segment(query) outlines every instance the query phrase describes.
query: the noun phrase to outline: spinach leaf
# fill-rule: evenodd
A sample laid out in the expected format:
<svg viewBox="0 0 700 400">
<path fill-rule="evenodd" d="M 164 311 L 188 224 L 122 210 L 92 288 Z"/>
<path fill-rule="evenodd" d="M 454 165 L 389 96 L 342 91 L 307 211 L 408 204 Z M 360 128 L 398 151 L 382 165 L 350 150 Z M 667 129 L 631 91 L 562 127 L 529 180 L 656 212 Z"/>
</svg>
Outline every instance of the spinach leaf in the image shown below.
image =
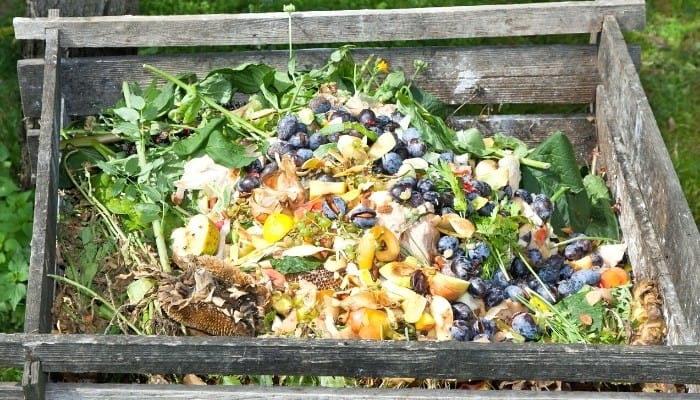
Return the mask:
<svg viewBox="0 0 700 400">
<path fill-rule="evenodd" d="M 490 155 L 491 151 L 487 149 L 484 143 L 483 138 L 478 129 L 474 128 L 469 128 L 471 129 L 457 131 L 455 138 L 455 148 L 461 153 L 467 152 L 478 157 L 484 157 Z"/>
<path fill-rule="evenodd" d="M 240 168 L 249 165 L 257 158 L 257 154 L 248 151 L 245 146 L 226 137 L 221 129 L 215 129 L 210 134 L 209 139 L 205 148 L 205 152 L 217 163 L 228 168 Z"/>
<path fill-rule="evenodd" d="M 404 86 L 396 95 L 396 102 L 398 110 L 403 114 L 409 116 L 412 124 L 421 134 L 423 140 L 437 151 L 454 150 L 455 146 L 453 142 L 455 134 L 446 124 L 442 119 L 432 114 L 424 107 L 416 101 L 408 88 Z"/>
<path fill-rule="evenodd" d="M 551 164 L 550 169 L 538 169 L 522 165 L 522 183 L 524 188 L 533 193 L 543 193 L 550 197 L 554 195 L 560 188 L 567 188 L 566 193 L 554 200 L 554 211 L 550 221 L 555 230 L 561 231 L 564 227 L 570 227 L 576 232 L 584 232 L 589 223 L 591 210 L 589 200 L 578 169 L 573 148 L 567 136 L 560 132 L 555 132 L 532 151 L 529 158 L 540 161 L 545 161 Z"/>
<path fill-rule="evenodd" d="M 214 118 L 199 128 L 195 130 L 195 133 L 186 138 L 175 143 L 172 147 L 173 150 L 178 156 L 183 157 L 188 156 L 193 154 L 203 147 L 209 138 L 211 132 L 219 128 L 221 124 L 225 119 L 221 117 L 219 118 Z"/>
<path fill-rule="evenodd" d="M 318 260 L 302 257 L 286 257 L 278 259 L 272 259 L 271 262 L 273 268 L 281 273 L 285 274 L 299 273 L 313 270 L 319 267 L 322 263 Z"/>
<path fill-rule="evenodd" d="M 595 175 L 588 175 L 583 178 L 583 182 L 591 205 L 590 221 L 585 231 L 586 236 L 607 237 L 615 240 L 619 240 L 619 228 L 617 219 L 612 209 L 612 201 L 608 190 L 603 179 Z"/>
<path fill-rule="evenodd" d="M 224 104 L 230 101 L 233 93 L 231 83 L 223 73 L 214 73 L 208 75 L 203 81 L 198 84 L 201 94 L 210 97 L 219 103 Z"/>
</svg>

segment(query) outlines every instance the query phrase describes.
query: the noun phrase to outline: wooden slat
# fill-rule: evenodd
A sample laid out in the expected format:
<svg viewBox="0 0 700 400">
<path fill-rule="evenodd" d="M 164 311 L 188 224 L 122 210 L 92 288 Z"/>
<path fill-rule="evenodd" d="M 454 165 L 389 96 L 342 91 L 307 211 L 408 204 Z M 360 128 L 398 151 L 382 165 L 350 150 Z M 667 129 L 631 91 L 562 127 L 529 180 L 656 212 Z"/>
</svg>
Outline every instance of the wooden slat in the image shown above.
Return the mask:
<svg viewBox="0 0 700 400">
<path fill-rule="evenodd" d="M 456 129 L 465 129 L 475 127 L 486 137 L 501 133 L 516 137 L 531 146 L 536 146 L 554 132 L 560 131 L 566 134 L 572 143 L 579 165 L 589 164 L 596 145 L 596 131 L 593 116 L 586 114 L 565 114 L 555 115 L 540 114 L 538 115 L 493 115 L 485 117 L 457 117 L 449 119 L 448 123 Z"/>
<path fill-rule="evenodd" d="M 668 266 L 673 287 L 678 295 L 683 313 L 688 319 L 690 330 L 681 333 L 687 343 L 697 343 L 700 336 L 700 303 L 699 299 L 700 285 L 700 236 L 677 177 L 638 76 L 626 51 L 624 39 L 614 18 L 606 18 L 600 44 L 599 61 L 602 81 L 611 106 L 609 122 L 619 132 L 622 145 L 626 148 L 631 164 L 631 173 L 638 177 L 641 200 L 645 203 L 650 221 L 660 245 L 660 256 L 664 258 Z"/>
<path fill-rule="evenodd" d="M 531 343 L 507 343 L 485 344 L 466 342 L 339 341 L 335 340 L 279 338 L 197 337 L 70 335 L 42 335 L 36 334 L 0 335 L 0 341 L 21 342 L 27 355 L 40 363 L 45 372 L 62 372 L 159 373 L 319 375 L 477 379 L 509 380 L 513 379 L 562 380 L 574 382 L 647 382 L 700 383 L 700 345 L 679 346 L 568 345 Z"/>
<path fill-rule="evenodd" d="M 598 78 L 595 45 L 540 45 L 536 46 L 495 46 L 450 48 L 440 47 L 355 49 L 352 57 L 360 63 L 373 53 L 388 59 L 393 68 L 403 68 L 409 77 L 413 72 L 413 60 L 420 59 L 428 61 L 428 69 L 418 76 L 414 84 L 426 89 L 447 103 L 458 105 L 463 103 L 482 104 L 523 103 L 589 103 L 593 101 Z M 66 100 L 67 115 L 91 115 L 115 104 L 121 96 L 122 81 L 137 82 L 144 87 L 155 77 L 141 66 L 146 62 L 171 73 L 195 72 L 200 78 L 214 68 L 233 67 L 246 62 L 265 63 L 280 70 L 286 70 L 288 55 L 287 51 L 262 51 L 166 56 L 134 57 L 68 58 L 62 65 L 63 96 Z M 37 116 L 41 106 L 39 99 L 42 83 L 40 76 L 42 60 L 20 60 L 18 67 L 24 113 L 28 118 Z M 297 55 L 298 70 L 308 70 L 325 64 L 332 49 L 298 50 Z"/>
<path fill-rule="evenodd" d="M 667 339 L 668 344 L 691 344 L 694 340 L 686 317 L 681 309 L 678 294 L 673 284 L 669 270 L 669 266 L 662 254 L 659 239 L 650 221 L 650 216 L 639 186 L 647 183 L 633 171 L 634 162 L 630 158 L 629 150 L 620 140 L 625 133 L 620 131 L 613 114 L 616 105 L 611 104 L 604 87 L 598 86 L 596 108 L 596 122 L 598 130 L 598 141 L 601 155 L 607 168 L 606 177 L 614 199 L 620 204 L 619 221 L 627 247 L 630 262 L 634 267 L 635 279 L 649 278 L 655 281 L 660 289 L 663 300 L 664 314 L 668 330 Z"/>
<path fill-rule="evenodd" d="M 37 163 L 39 142 L 40 130 L 38 129 L 27 129 L 26 134 L 26 139 L 27 153 L 30 159 L 30 173 L 31 175 L 30 180 L 34 185 L 36 181 Z"/>
<path fill-rule="evenodd" d="M 60 59 L 58 29 L 50 29 L 47 34 L 43 92 L 42 99 L 41 127 L 38 152 L 33 231 L 27 292 L 27 302 L 24 326 L 26 332 L 50 332 L 52 324 L 51 308 L 53 301 L 53 282 L 46 276 L 55 272 L 58 177 L 58 167 L 59 159 L 58 146 L 61 112 L 59 69 Z"/>
<path fill-rule="evenodd" d="M 614 15 L 622 21 L 625 29 L 634 30 L 643 29 L 645 22 L 644 0 L 606 0 L 602 1 L 577 1 L 529 4 L 376 10 L 322 11 L 296 12 L 292 14 L 292 37 L 295 44 L 344 42 L 351 43 L 383 41 L 564 34 L 600 31 L 603 15 Z M 62 44 L 67 47 L 130 47 L 163 46 L 243 45 L 288 44 L 288 14 L 280 12 L 255 14 L 167 16 L 131 16 L 64 18 L 58 20 L 14 18 L 15 35 L 19 39 L 43 39 L 46 27 L 60 28 Z"/>
<path fill-rule="evenodd" d="M 22 388 L 19 384 L 11 382 L 0 382 L 0 400 L 23 400 L 24 396 Z"/>
<path fill-rule="evenodd" d="M 130 399 L 139 400 L 147 398 L 152 399 L 190 399 L 195 398 L 213 400 L 235 399 L 248 400 L 261 399 L 307 400 L 326 399 L 330 400 L 361 399 L 373 399 L 382 400 L 397 399 L 416 400 L 465 399 L 524 400 L 528 399 L 545 400 L 563 400 L 567 399 L 588 400 L 666 400 L 679 399 L 678 395 L 659 393 L 590 392 L 565 392 L 499 391 L 450 390 L 442 389 L 374 389 L 299 387 L 217 386 L 152 385 L 76 384 L 56 384 L 47 385 L 47 398 L 51 400 L 77 400 Z M 683 399 L 700 399 L 698 395 L 684 395 Z"/>
</svg>

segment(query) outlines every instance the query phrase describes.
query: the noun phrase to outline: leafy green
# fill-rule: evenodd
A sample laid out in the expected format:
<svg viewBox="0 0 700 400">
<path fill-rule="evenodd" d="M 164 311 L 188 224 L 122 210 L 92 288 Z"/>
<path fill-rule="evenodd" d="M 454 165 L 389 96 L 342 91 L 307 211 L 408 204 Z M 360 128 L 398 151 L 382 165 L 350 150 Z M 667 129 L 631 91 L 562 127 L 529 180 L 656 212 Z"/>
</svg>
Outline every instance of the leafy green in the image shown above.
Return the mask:
<svg viewBox="0 0 700 400">
<path fill-rule="evenodd" d="M 554 307 L 558 309 L 560 313 L 577 322 L 582 330 L 587 331 L 600 332 L 603 327 L 604 306 L 602 299 L 590 305 L 586 297 L 591 289 L 587 287 L 574 294 L 561 299 Z"/>
<path fill-rule="evenodd" d="M 481 134 L 477 128 L 471 128 L 466 130 L 460 130 L 456 132 L 454 147 L 458 152 L 463 153 L 467 152 L 478 157 L 485 157 L 491 154 L 491 151 L 486 148 Z"/>
<path fill-rule="evenodd" d="M 435 176 L 439 178 L 435 181 L 439 188 L 446 190 L 450 190 L 454 195 L 454 210 L 464 213 L 468 210 L 468 206 L 462 185 L 459 182 L 448 163 L 443 160 L 438 160 L 437 164 L 433 164 L 428 171 L 428 176 Z"/>
<path fill-rule="evenodd" d="M 411 92 L 407 87 L 404 87 L 396 93 L 397 108 L 403 114 L 410 117 L 411 123 L 421 134 L 423 140 L 437 151 L 455 150 L 454 143 L 454 133 L 446 124 L 442 119 L 432 114 L 414 98 Z"/>
<path fill-rule="evenodd" d="M 285 274 L 301 273 L 311 271 L 319 267 L 322 263 L 318 260 L 302 257 L 283 257 L 285 258 L 273 259 L 271 261 L 272 267 L 279 272 Z"/>
<path fill-rule="evenodd" d="M 213 131 L 220 128 L 225 119 L 220 117 L 207 121 L 204 125 L 199 128 L 195 129 L 195 133 L 182 140 L 175 142 L 172 147 L 173 150 L 178 156 L 183 157 L 189 156 L 194 154 L 203 147 L 208 140 L 211 133 Z"/>
<path fill-rule="evenodd" d="M 550 221 L 555 230 L 561 231 L 564 227 L 570 227 L 577 232 L 584 232 L 589 223 L 591 208 L 585 188 L 577 166 L 575 154 L 572 146 L 566 135 L 561 132 L 555 132 L 531 152 L 529 158 L 536 160 L 551 163 L 550 169 L 539 169 L 523 165 L 521 169 L 522 173 L 522 184 L 525 189 L 533 193 L 543 193 L 550 197 L 563 188 L 567 189 L 565 194 L 554 201 L 554 211 Z"/>
<path fill-rule="evenodd" d="M 589 174 L 583 178 L 583 183 L 585 187 L 591 206 L 590 220 L 585 230 L 585 235 L 592 236 L 607 237 L 615 240 L 619 240 L 619 226 L 616 216 L 612 210 L 612 200 L 608 189 L 603 179 L 599 176 Z"/>
</svg>

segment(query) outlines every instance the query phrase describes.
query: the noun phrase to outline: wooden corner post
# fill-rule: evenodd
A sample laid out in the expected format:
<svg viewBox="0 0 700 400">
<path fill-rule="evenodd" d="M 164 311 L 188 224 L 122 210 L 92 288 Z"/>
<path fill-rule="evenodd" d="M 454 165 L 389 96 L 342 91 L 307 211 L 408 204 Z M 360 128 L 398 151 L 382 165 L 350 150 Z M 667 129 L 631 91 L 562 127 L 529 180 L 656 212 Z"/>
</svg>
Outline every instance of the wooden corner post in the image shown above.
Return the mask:
<svg viewBox="0 0 700 400">
<path fill-rule="evenodd" d="M 52 324 L 51 308 L 54 294 L 54 283 L 48 275 L 56 272 L 55 264 L 58 196 L 59 134 L 61 126 L 60 54 L 59 28 L 49 27 L 45 29 L 45 47 L 42 103 L 35 197 L 34 228 L 31 244 L 31 251 L 27 295 L 28 299 L 25 316 L 25 333 L 50 333 Z M 39 362 L 28 360 L 24 368 L 23 385 L 26 399 L 43 399 L 47 377 L 42 370 Z M 49 10 L 48 19 L 58 18 L 59 10 Z"/>
</svg>

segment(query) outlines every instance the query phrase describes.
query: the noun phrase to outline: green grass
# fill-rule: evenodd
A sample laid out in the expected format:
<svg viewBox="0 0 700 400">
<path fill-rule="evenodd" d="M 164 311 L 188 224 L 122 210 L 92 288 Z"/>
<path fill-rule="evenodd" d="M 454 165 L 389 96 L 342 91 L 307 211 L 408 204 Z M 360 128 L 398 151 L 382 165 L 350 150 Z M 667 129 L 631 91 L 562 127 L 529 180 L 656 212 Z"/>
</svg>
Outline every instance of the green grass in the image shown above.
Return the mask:
<svg viewBox="0 0 700 400">
<path fill-rule="evenodd" d="M 628 35 L 630 40 L 642 43 L 642 64 L 640 74 L 641 79 L 690 207 L 695 219 L 696 224 L 700 225 L 700 163 L 697 158 L 700 153 L 700 125 L 697 121 L 700 114 L 700 1 L 678 0 L 670 1 L 654 0 L 647 3 L 648 10 L 647 27 L 643 32 Z"/>
</svg>

